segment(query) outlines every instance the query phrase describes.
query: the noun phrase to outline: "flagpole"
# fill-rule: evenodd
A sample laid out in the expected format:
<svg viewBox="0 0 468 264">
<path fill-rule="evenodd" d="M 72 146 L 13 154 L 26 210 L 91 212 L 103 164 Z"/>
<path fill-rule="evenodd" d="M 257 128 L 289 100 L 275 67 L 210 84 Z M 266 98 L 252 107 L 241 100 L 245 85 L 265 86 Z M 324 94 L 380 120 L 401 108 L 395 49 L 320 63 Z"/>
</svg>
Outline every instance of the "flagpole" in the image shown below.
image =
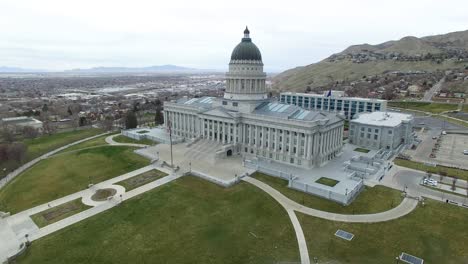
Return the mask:
<svg viewBox="0 0 468 264">
<path fill-rule="evenodd" d="M 170 149 L 171 163 L 171 167 L 173 167 L 173 159 L 172 144 L 172 124 L 169 120 L 168 124 L 169 122 L 169 127 L 170 143 Z"/>
</svg>

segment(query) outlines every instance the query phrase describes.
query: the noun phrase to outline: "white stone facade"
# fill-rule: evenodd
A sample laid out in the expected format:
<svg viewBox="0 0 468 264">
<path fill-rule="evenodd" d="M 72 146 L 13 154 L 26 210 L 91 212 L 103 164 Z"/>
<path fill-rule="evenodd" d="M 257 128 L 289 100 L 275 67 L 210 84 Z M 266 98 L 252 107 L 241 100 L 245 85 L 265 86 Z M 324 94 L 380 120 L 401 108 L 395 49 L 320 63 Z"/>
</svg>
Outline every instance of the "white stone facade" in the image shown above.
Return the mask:
<svg viewBox="0 0 468 264">
<path fill-rule="evenodd" d="M 280 102 L 299 106 L 305 109 L 319 110 L 323 111 L 342 112 L 348 120 L 352 119 L 357 113 L 380 111 L 386 111 L 387 107 L 387 101 L 385 100 L 369 98 L 347 97 L 342 97 L 342 93 L 336 91 L 332 91 L 331 96 L 327 96 L 328 91 L 323 94 L 313 94 L 303 93 L 285 92 L 280 94 Z"/>
<path fill-rule="evenodd" d="M 414 119 L 412 115 L 392 112 L 375 112 L 373 113 L 362 113 L 357 115 L 354 119 L 350 121 L 349 132 L 349 139 L 350 143 L 369 149 L 381 149 L 393 151 L 403 144 L 409 144 L 413 143 L 414 137 L 413 131 Z"/>
<path fill-rule="evenodd" d="M 189 99 L 183 98 L 175 102 L 166 102 L 164 106 L 164 116 L 166 127 L 171 126 L 172 131 L 175 135 L 189 139 L 203 139 L 219 142 L 225 152 L 226 156 L 241 155 L 247 159 L 257 157 L 307 168 L 321 166 L 341 153 L 343 133 L 344 117 L 336 114 L 304 110 L 299 107 L 275 102 L 268 98 L 262 61 L 257 59 L 232 59 L 244 55 L 251 56 L 251 52 L 259 52 L 255 45 L 255 50 L 243 50 L 243 54 L 234 54 L 238 47 L 234 51 L 229 66 L 229 71 L 226 75 L 226 90 L 223 98 L 206 97 Z M 261 58 L 261 54 L 254 54 L 254 58 Z M 247 37 L 249 39 L 248 30 L 241 45 Z M 249 42 L 248 49 L 254 44 Z"/>
</svg>

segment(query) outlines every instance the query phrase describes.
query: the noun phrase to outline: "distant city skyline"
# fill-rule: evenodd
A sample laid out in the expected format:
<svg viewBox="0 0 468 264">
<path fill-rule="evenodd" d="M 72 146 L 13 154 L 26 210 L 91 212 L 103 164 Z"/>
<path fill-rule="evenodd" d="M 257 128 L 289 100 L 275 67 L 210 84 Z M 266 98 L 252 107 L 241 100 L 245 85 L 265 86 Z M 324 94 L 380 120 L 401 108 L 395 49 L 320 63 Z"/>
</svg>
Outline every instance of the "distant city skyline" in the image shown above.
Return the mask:
<svg viewBox="0 0 468 264">
<path fill-rule="evenodd" d="M 395 40 L 409 35 L 419 37 L 463 30 L 467 30 L 468 20 L 466 13 L 468 2 L 459 0 L 451 0 L 443 2 L 432 0 L 377 2 L 368 0 L 356 1 L 339 1 L 335 0 L 315 2 L 309 1 L 250 1 L 224 2 L 211 0 L 191 1 L 152 1 L 140 0 L 130 1 L 69 1 L 47 0 L 40 1 L 24 0 L 5 0 L 0 3 L 0 66 L 42 69 L 54 71 L 98 67 L 143 67 L 168 64 L 201 69 L 227 70 L 230 52 L 241 39 L 244 28 L 248 25 L 254 42 L 261 49 L 266 72 L 276 72 L 317 62 L 352 45 L 365 43 L 376 44 L 390 40 Z"/>
</svg>

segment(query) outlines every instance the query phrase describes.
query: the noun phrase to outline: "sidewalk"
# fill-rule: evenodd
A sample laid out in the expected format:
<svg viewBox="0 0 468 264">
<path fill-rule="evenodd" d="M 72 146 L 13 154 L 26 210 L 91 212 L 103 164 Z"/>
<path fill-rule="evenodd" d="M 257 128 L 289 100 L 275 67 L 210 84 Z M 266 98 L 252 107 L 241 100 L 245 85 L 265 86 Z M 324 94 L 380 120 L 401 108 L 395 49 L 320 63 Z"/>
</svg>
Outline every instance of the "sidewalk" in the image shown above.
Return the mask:
<svg viewBox="0 0 468 264">
<path fill-rule="evenodd" d="M 18 252 L 21 242 L 25 242 L 25 235 L 29 234 L 29 240 L 33 241 L 78 222 L 114 207 L 124 201 L 132 198 L 146 192 L 184 176 L 183 172 L 174 173 L 166 168 L 161 167 L 155 164 L 151 164 L 142 168 L 105 181 L 94 185 L 90 188 L 66 196 L 47 203 L 36 206 L 0 220 L 0 263 Z M 118 185 L 120 189 L 124 190 L 121 197 L 118 194 L 111 199 L 103 202 L 95 203 L 93 207 L 89 209 L 61 220 L 41 228 L 38 227 L 29 216 L 39 213 L 48 209 L 79 198 L 88 198 L 94 194 L 95 190 L 115 186 L 116 183 L 143 173 L 153 169 L 159 169 L 169 175 L 139 187 L 128 192 L 122 186 Z"/>
</svg>

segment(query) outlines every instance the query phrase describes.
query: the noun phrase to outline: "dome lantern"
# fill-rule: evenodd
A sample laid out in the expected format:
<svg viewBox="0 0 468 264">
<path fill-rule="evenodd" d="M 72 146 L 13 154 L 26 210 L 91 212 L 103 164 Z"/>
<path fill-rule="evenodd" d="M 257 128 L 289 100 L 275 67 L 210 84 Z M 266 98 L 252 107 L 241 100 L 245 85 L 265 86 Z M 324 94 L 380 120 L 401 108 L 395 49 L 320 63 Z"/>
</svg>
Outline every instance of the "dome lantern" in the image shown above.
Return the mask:
<svg viewBox="0 0 468 264">
<path fill-rule="evenodd" d="M 241 41 L 234 49 L 231 55 L 231 61 L 243 60 L 246 61 L 262 61 L 262 58 L 261 53 L 257 46 L 253 43 L 251 38 L 250 37 L 250 32 L 247 26 L 246 27 L 244 31 L 244 36 Z"/>
</svg>

